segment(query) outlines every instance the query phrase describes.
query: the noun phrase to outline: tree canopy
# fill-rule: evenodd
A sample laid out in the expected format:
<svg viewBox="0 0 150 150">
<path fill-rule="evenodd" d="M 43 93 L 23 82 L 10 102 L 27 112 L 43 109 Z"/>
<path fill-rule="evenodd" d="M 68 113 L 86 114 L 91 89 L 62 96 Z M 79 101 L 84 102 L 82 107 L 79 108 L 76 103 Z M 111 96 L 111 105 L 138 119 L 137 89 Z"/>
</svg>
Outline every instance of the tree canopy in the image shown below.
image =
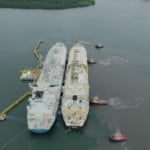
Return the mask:
<svg viewBox="0 0 150 150">
<path fill-rule="evenodd" d="M 36 9 L 61 9 L 77 7 L 83 7 L 93 5 L 95 4 L 95 0 L 0 0 L 0 8 L 19 8 Z"/>
</svg>

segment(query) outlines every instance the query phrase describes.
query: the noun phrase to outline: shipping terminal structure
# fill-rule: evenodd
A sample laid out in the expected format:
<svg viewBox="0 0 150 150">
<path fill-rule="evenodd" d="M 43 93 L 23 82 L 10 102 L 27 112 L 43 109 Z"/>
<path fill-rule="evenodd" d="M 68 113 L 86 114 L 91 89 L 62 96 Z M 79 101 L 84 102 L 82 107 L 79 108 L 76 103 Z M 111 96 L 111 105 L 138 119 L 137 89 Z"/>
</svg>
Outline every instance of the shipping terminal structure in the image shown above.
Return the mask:
<svg viewBox="0 0 150 150">
<path fill-rule="evenodd" d="M 62 101 L 61 108 L 63 119 L 65 123 L 66 127 L 73 128 L 79 128 L 83 127 L 88 116 L 89 110 L 89 90 L 88 73 L 87 54 L 87 52 L 83 44 L 79 43 L 75 43 L 71 49 L 69 53 L 68 60 L 65 77 L 65 84 L 63 90 L 63 96 Z"/>
<path fill-rule="evenodd" d="M 49 131 L 54 123 L 56 118 L 60 100 L 60 96 L 62 91 L 62 85 L 65 72 L 66 61 L 67 57 L 67 50 L 64 44 L 60 42 L 57 42 L 49 51 L 42 65 L 41 70 L 39 77 L 36 82 L 31 83 L 30 86 L 32 93 L 31 97 L 29 99 L 29 103 L 27 106 L 27 122 L 28 130 L 35 133 L 43 133 Z"/>
</svg>

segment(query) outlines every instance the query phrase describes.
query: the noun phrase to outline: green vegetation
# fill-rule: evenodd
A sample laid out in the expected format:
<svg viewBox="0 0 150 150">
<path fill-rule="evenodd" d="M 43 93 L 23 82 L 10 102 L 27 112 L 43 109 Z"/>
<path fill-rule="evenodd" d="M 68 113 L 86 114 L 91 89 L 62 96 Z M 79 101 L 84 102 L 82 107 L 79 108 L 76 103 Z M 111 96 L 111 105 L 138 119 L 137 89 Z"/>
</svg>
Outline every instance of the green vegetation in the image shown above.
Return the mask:
<svg viewBox="0 0 150 150">
<path fill-rule="evenodd" d="M 0 8 L 19 8 L 36 9 L 63 9 L 67 8 L 82 7 L 93 5 L 95 4 L 95 0 L 0 0 Z"/>
</svg>

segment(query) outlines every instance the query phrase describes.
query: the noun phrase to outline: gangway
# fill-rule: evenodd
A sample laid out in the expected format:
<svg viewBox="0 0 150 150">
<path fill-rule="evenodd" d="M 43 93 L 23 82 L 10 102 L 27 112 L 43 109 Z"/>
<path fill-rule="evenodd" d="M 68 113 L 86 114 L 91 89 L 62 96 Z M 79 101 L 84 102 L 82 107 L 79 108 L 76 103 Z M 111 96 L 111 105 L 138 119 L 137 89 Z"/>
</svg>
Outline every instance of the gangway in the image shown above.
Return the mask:
<svg viewBox="0 0 150 150">
<path fill-rule="evenodd" d="M 0 112 L 0 120 L 5 120 L 6 118 L 6 113 L 7 113 L 11 110 L 18 104 L 22 101 L 28 96 L 31 95 L 31 91 L 28 91 L 21 96 L 15 100 L 3 110 Z"/>
</svg>

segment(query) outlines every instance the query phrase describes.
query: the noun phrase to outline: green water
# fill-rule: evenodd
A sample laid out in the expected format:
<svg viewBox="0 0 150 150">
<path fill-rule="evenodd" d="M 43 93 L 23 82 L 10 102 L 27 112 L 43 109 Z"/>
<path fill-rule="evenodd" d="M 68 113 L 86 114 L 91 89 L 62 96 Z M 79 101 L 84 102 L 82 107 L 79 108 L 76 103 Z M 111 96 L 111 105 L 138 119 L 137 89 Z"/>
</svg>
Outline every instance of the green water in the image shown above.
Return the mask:
<svg viewBox="0 0 150 150">
<path fill-rule="evenodd" d="M 35 66 L 37 62 L 33 55 L 33 50 L 36 43 L 39 39 L 45 40 L 39 50 L 44 57 L 49 49 L 55 42 L 60 41 L 64 42 L 69 50 L 75 41 L 80 40 L 85 41 L 85 46 L 88 52 L 88 57 L 92 56 L 97 60 L 97 64 L 89 67 L 90 97 L 94 95 L 98 95 L 108 99 L 110 103 L 108 106 L 101 107 L 99 106 L 91 106 L 88 119 L 84 128 L 80 131 L 76 131 L 69 133 L 64 126 L 61 116 L 59 116 L 51 131 L 45 134 L 38 135 L 32 134 L 27 130 L 26 117 L 26 111 L 27 99 L 20 104 L 8 114 L 8 118 L 5 122 L 0 122 L 0 150 L 22 149 L 23 150 L 46 150 L 50 149 L 55 150 L 131 150 L 149 150 L 149 130 L 150 122 L 148 118 L 150 101 L 149 100 L 150 95 L 149 91 L 150 87 L 150 50 L 149 52 L 150 44 L 150 32 L 149 28 L 150 24 L 149 15 L 150 5 L 149 1 L 139 0 L 116 1 L 108 0 L 97 1 L 95 6 L 85 8 L 81 8 L 62 10 L 40 10 L 0 9 L 0 72 L 1 76 L 0 81 L 1 86 L 0 99 L 0 108 L 1 110 L 15 99 L 28 90 L 28 82 L 22 82 L 19 80 L 20 70 L 26 67 Z M 109 134 L 117 128 L 119 128 L 127 134 L 128 140 L 124 143 L 110 143 L 108 139 Z M 104 43 L 104 49 L 98 51 L 94 47 L 94 43 Z"/>
</svg>

